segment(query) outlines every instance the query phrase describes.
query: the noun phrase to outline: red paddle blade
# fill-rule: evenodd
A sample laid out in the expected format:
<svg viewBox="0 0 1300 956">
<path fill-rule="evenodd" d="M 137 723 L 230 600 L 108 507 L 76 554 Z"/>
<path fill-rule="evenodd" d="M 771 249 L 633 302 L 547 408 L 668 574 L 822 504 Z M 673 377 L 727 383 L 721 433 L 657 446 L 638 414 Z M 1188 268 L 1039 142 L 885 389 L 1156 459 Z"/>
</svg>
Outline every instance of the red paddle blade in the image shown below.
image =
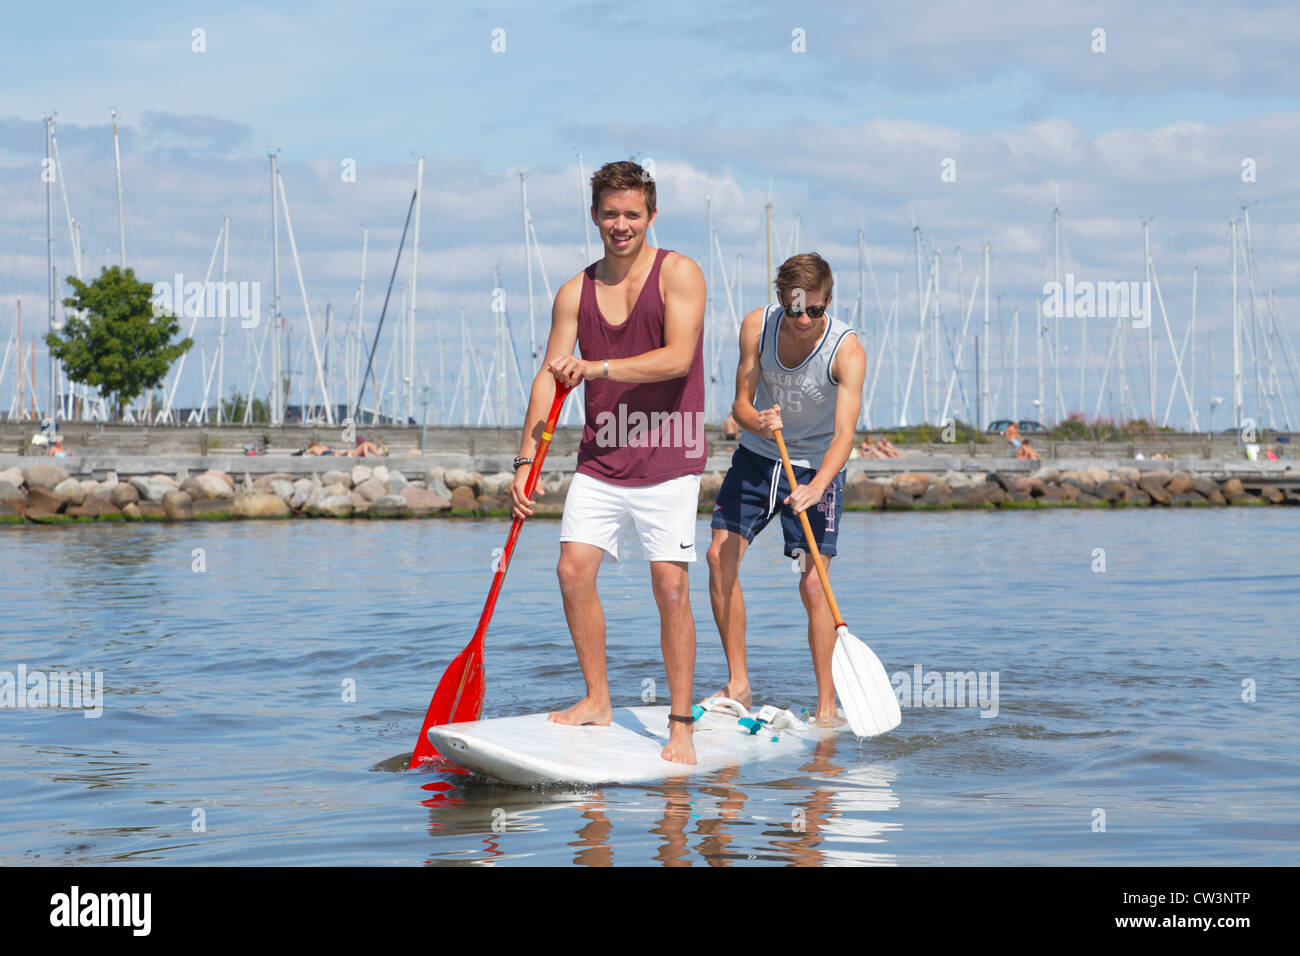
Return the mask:
<svg viewBox="0 0 1300 956">
<path fill-rule="evenodd" d="M 460 721 L 477 721 L 481 715 L 485 691 L 482 670 L 483 641 L 524 519 L 518 517 L 512 523 L 506 546 L 483 610 L 475 636 L 443 674 L 425 717 L 412 757 L 410 768 L 415 768 L 432 759 L 445 759 L 428 740 L 428 729 L 433 726 Z M 561 408 L 570 388 L 557 382 L 555 394 L 526 484 L 526 495 L 530 498 L 535 489 L 558 419 Z"/>
<path fill-rule="evenodd" d="M 442 756 L 427 738 L 430 727 L 448 723 L 478 720 L 482 712 L 485 690 L 482 666 L 482 650 L 483 642 L 481 634 L 469 643 L 447 668 L 439 683 L 424 719 L 409 767 L 416 768 L 428 761 Z"/>
</svg>

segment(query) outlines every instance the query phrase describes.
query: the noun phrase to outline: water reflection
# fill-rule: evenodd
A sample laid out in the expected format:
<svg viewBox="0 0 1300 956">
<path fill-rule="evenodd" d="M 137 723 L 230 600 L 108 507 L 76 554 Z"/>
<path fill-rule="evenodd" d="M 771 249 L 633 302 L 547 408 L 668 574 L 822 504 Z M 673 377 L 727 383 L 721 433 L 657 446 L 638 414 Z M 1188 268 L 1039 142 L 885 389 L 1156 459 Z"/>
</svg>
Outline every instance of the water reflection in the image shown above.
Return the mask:
<svg viewBox="0 0 1300 956">
<path fill-rule="evenodd" d="M 895 864 L 899 860 L 884 847 L 902 824 L 889 816 L 900 804 L 892 787 L 898 771 L 886 762 L 858 764 L 857 743 L 850 736 L 822 739 L 791 776 L 774 779 L 755 776 L 757 766 L 726 768 L 698 778 L 678 778 L 650 786 L 532 790 L 485 783 L 479 778 L 443 775 L 420 786 L 429 815 L 429 835 L 440 841 L 478 837 L 479 863 L 531 857 L 524 847 L 554 846 L 563 832 L 571 832 L 572 863 L 580 866 L 639 865 L 724 867 L 755 862 L 792 866 Z M 435 856 L 446 859 L 456 853 L 440 846 Z M 531 833 L 545 835 L 544 842 L 529 838 Z"/>
</svg>

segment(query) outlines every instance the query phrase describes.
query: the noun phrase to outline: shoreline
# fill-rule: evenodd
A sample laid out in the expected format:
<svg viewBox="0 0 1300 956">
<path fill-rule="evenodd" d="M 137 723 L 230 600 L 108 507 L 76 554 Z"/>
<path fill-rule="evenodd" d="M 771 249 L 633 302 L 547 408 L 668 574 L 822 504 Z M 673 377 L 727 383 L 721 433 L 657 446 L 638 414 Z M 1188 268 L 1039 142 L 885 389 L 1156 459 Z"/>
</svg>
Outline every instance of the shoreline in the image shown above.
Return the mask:
<svg viewBox="0 0 1300 956">
<path fill-rule="evenodd" d="M 507 489 L 514 476 L 499 457 L 444 456 L 354 459 L 279 456 L 188 456 L 160 458 L 103 455 L 44 460 L 0 455 L 0 525 L 25 525 L 245 519 L 349 518 L 510 517 Z M 1049 461 L 919 456 L 894 459 L 855 459 L 847 463 L 844 510 L 875 512 L 1073 508 L 1300 506 L 1300 473 L 1290 460 L 1259 462 L 1189 458 L 1171 461 L 1082 459 Z M 572 455 L 549 460 L 535 516 L 559 517 L 575 463 Z M 708 458 L 700 485 L 699 511 L 711 511 L 730 458 Z"/>
</svg>

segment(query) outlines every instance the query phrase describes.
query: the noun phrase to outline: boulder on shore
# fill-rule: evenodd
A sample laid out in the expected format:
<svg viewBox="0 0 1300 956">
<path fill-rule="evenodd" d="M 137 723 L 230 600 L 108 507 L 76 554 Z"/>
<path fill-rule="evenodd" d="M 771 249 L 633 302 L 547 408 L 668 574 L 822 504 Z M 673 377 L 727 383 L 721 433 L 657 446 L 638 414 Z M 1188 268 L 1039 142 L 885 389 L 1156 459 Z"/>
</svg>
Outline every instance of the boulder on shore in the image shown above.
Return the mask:
<svg viewBox="0 0 1300 956">
<path fill-rule="evenodd" d="M 52 491 L 60 484 L 68 479 L 69 475 L 67 471 L 56 465 L 41 463 L 29 466 L 23 474 L 23 480 L 29 489 L 40 488 L 45 490 Z"/>
<path fill-rule="evenodd" d="M 277 495 L 267 492 L 252 491 L 241 493 L 234 498 L 233 514 L 238 517 L 253 518 L 288 517 L 291 512 L 286 502 Z"/>
</svg>

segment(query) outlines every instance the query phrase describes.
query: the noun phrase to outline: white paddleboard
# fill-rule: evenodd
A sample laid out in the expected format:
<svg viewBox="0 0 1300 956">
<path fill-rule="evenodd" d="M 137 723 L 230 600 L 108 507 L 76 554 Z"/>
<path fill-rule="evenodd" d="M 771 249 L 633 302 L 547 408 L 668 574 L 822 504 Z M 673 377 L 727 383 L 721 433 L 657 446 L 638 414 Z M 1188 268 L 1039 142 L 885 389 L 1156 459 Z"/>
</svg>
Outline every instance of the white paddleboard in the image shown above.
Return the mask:
<svg viewBox="0 0 1300 956">
<path fill-rule="evenodd" d="M 610 726 L 575 726 L 556 724 L 542 714 L 431 726 L 427 736 L 440 753 L 469 770 L 508 784 L 526 786 L 555 783 L 601 784 L 650 782 L 717 770 L 727 767 L 799 753 L 836 731 L 799 724 L 774 730 L 765 725 L 752 735 L 735 714 L 719 710 L 707 712 L 695 723 L 694 741 L 697 763 L 692 765 L 669 762 L 660 756 L 668 740 L 668 706 L 615 708 Z"/>
</svg>

